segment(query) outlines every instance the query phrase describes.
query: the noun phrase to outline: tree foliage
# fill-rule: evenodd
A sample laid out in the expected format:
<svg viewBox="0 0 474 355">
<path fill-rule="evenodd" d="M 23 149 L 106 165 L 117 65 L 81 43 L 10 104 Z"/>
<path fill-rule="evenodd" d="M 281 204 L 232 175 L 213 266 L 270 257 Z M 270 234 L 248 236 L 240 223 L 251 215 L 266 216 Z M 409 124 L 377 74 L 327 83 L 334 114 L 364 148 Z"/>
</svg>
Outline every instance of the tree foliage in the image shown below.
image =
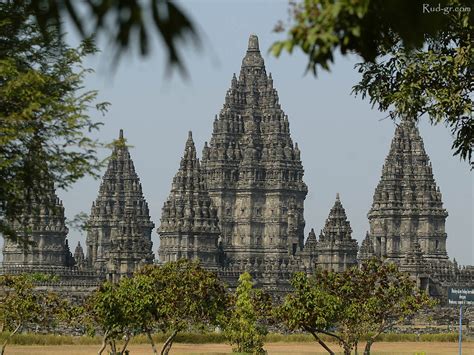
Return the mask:
<svg viewBox="0 0 474 355">
<path fill-rule="evenodd" d="M 3 355 L 7 345 L 12 336 L 22 330 L 26 326 L 32 326 L 37 325 L 45 327 L 52 327 L 59 319 L 65 307 L 65 302 L 59 298 L 57 294 L 50 292 L 42 291 L 35 289 L 35 282 L 49 280 L 49 276 L 38 274 L 24 274 L 20 275 L 0 275 L 0 333 L 6 331 L 11 332 L 0 348 L 0 354 Z"/>
<path fill-rule="evenodd" d="M 454 138 L 452 146 L 454 153 L 474 167 L 472 152 L 474 141 L 474 118 L 473 114 L 474 102 L 473 96 L 474 84 L 474 22 L 470 21 L 468 12 L 454 12 L 444 16 L 450 20 L 448 28 L 433 36 L 425 35 L 426 43 L 423 49 L 411 50 L 401 46 L 395 46 L 386 51 L 381 51 L 379 60 L 375 62 L 368 62 L 357 65 L 359 71 L 362 75 L 362 80 L 353 88 L 353 92 L 364 97 L 368 96 L 371 103 L 381 111 L 389 111 L 392 120 L 407 117 L 417 120 L 426 115 L 432 124 L 443 123 L 449 127 Z"/>
<path fill-rule="evenodd" d="M 322 334 L 332 335 L 331 331 L 337 323 L 342 309 L 342 300 L 329 292 L 318 283 L 322 277 L 323 273 L 319 272 L 313 278 L 303 273 L 296 273 L 293 277 L 291 283 L 293 287 L 294 291 L 286 296 L 283 304 L 276 310 L 277 318 L 283 321 L 290 330 L 301 330 L 310 333 L 320 345 L 324 348 L 331 354 L 334 354 L 320 336 Z M 337 274 L 333 273 L 326 275 L 333 278 L 337 277 Z"/>
<path fill-rule="evenodd" d="M 104 282 L 88 299 L 85 308 L 87 316 L 83 318 L 84 325 L 88 327 L 90 333 L 94 335 L 97 330 L 103 335 L 103 341 L 98 354 L 102 354 L 108 344 L 113 354 L 116 354 L 116 341 L 131 332 L 130 326 L 130 320 L 126 318 L 126 313 L 123 306 L 123 294 L 120 289 L 118 284 L 114 284 L 110 282 Z"/>
<path fill-rule="evenodd" d="M 224 329 L 224 333 L 231 345 L 235 345 L 233 352 L 245 353 L 260 354 L 266 353 L 263 348 L 265 335 L 269 332 L 261 320 L 270 313 L 270 299 L 260 290 L 254 289 L 251 275 L 246 272 L 240 275 L 239 280 L 229 318 L 226 322 Z"/>
<path fill-rule="evenodd" d="M 377 260 L 372 260 L 365 263 L 359 268 L 355 267 L 339 273 L 318 270 L 313 277 L 302 273 L 296 274 L 292 281 L 294 291 L 287 296 L 283 304 L 277 311 L 278 317 L 285 322 L 290 329 L 299 329 L 310 333 L 332 355 L 332 351 L 319 335 L 324 334 L 335 337 L 343 348 L 345 354 L 350 354 L 352 349 L 356 348 L 361 338 L 367 334 L 371 334 L 364 353 L 369 354 L 371 346 L 378 336 L 400 322 L 416 314 L 420 309 L 434 305 L 434 301 L 430 299 L 426 293 L 419 290 L 413 280 L 406 274 L 400 272 L 395 264 L 383 263 Z"/>
<path fill-rule="evenodd" d="M 161 349 L 161 354 L 168 354 L 175 338 L 178 333 L 191 327 L 205 327 L 219 324 L 224 317 L 228 298 L 224 287 L 214 274 L 202 268 L 198 263 L 185 260 L 181 260 L 160 266 L 147 266 L 136 273 L 130 278 L 123 278 L 117 285 L 106 281 L 87 301 L 86 310 L 87 316 L 83 321 L 91 330 L 100 332 L 104 339 L 99 353 L 103 352 L 108 344 L 113 352 L 117 352 L 116 341 L 124 337 L 125 343 L 119 353 L 124 353 L 131 337 L 142 333 L 146 334 L 150 342 L 154 353 L 158 353 L 152 337 L 152 332 L 158 329 L 170 335 Z"/>
<path fill-rule="evenodd" d="M 178 49 L 180 43 L 193 43 L 199 47 L 200 38 L 193 22 L 175 1 L 167 0 L 149 0 L 145 1 L 131 0 L 88 0 L 79 2 L 72 0 L 30 0 L 25 2 L 29 10 L 33 14 L 37 24 L 43 33 L 47 33 L 48 27 L 52 24 L 62 29 L 66 18 L 70 18 L 76 29 L 85 39 L 95 35 L 102 35 L 106 36 L 108 43 L 112 43 L 115 47 L 117 56 L 137 43 L 140 54 L 144 56 L 150 52 L 151 44 L 151 36 L 155 33 L 159 35 L 168 55 L 168 64 L 176 66 L 185 74 L 185 68 Z"/>
<path fill-rule="evenodd" d="M 422 1 L 400 0 L 305 0 L 292 5 L 287 39 L 272 44 L 272 52 L 278 57 L 284 49 L 291 53 L 295 47 L 300 48 L 308 57 L 307 69 L 316 74 L 319 67 L 328 70 L 334 59 L 335 52 L 339 49 L 343 55 L 356 53 L 364 60 L 358 67 L 363 79 L 354 88 L 354 93 L 369 98 L 372 105 L 383 111 L 389 110 L 393 119 L 407 116 L 417 120 L 426 114 L 432 124 L 443 122 L 450 128 L 454 138 L 452 147 L 453 153 L 473 166 L 472 151 L 474 141 L 473 98 L 474 78 L 473 74 L 474 56 L 474 13 L 471 0 L 426 0 Z M 285 30 L 284 25 L 279 25 L 278 30 Z"/>
<path fill-rule="evenodd" d="M 147 266 L 140 270 L 139 274 L 148 276 L 153 280 L 157 307 L 156 314 L 156 326 L 164 332 L 170 334 L 163 346 L 161 354 L 168 354 L 175 338 L 178 333 L 191 327 L 204 327 L 221 325 L 225 315 L 228 302 L 228 297 L 224 286 L 214 273 L 202 268 L 198 262 L 182 259 L 175 262 L 169 262 L 161 266 Z"/>
<path fill-rule="evenodd" d="M 80 178 L 88 174 L 96 175 L 101 165 L 95 153 L 100 144 L 90 137 L 90 132 L 99 129 L 100 123 L 89 117 L 88 111 L 93 107 L 102 112 L 106 109 L 107 103 L 96 103 L 97 92 L 84 90 L 83 79 L 90 70 L 83 67 L 82 62 L 84 57 L 97 52 L 93 41 L 85 40 L 78 49 L 68 47 L 55 26 L 41 28 L 34 22 L 34 14 L 26 1 L 14 2 L 8 1 L 0 3 L 0 186 L 0 232 L 11 238 L 16 235 L 10 226 L 12 220 L 18 219 L 23 210 L 42 200 L 45 194 L 50 192 L 52 183 L 58 188 L 67 188 Z"/>
</svg>

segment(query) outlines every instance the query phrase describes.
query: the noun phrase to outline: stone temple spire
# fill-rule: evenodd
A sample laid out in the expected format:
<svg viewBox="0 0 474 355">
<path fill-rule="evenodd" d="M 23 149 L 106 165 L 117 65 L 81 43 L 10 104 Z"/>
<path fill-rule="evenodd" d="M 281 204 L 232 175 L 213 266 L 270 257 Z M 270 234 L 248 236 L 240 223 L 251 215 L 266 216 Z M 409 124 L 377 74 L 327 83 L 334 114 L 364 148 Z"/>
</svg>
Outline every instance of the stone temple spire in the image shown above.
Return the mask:
<svg viewBox="0 0 474 355">
<path fill-rule="evenodd" d="M 302 250 L 304 241 L 304 224 L 303 211 L 307 188 L 303 180 L 304 172 L 298 147 L 291 138 L 288 118 L 280 107 L 278 93 L 274 87 L 271 75 L 267 75 L 263 58 L 260 52 L 257 36 L 251 34 L 238 78 L 234 74 L 223 107 L 214 120 L 213 132 L 209 144 L 206 143 L 203 151 L 202 166 L 210 196 L 218 211 L 222 241 L 229 262 L 245 262 L 250 258 L 264 259 L 269 258 L 281 260 Z"/>
<path fill-rule="evenodd" d="M 114 148 L 109 160 L 107 169 L 103 177 L 98 196 L 91 209 L 86 243 L 87 247 L 87 262 L 96 269 L 106 272 L 109 279 L 116 279 L 130 274 L 143 263 L 152 263 L 153 259 L 151 235 L 154 225 L 150 218 L 148 205 L 143 195 L 141 183 L 134 167 L 122 130 L 120 130 L 119 138 L 114 143 Z M 126 253 L 118 250 L 125 238 L 129 248 Z"/>
<path fill-rule="evenodd" d="M 317 238 L 313 228 L 311 228 L 311 230 L 305 243 L 304 248 L 305 251 L 311 251 L 315 252 L 317 248 Z"/>
<path fill-rule="evenodd" d="M 75 249 L 74 254 L 74 258 L 77 267 L 81 268 L 85 266 L 85 257 L 82 246 L 81 245 L 79 241 L 78 244 Z"/>
<path fill-rule="evenodd" d="M 161 224 L 158 230 L 160 236 L 159 261 L 164 262 L 176 260 L 183 258 L 190 259 L 199 259 L 207 267 L 217 267 L 219 254 L 218 247 L 219 231 L 217 213 L 207 192 L 204 181 L 191 132 L 189 132 L 179 169 L 173 180 L 170 194 L 162 209 Z"/>
<path fill-rule="evenodd" d="M 313 228 L 312 228 L 305 242 L 303 250 L 300 254 L 302 260 L 308 270 L 313 270 L 316 265 L 317 261 L 317 244 L 318 244 L 316 235 Z"/>
<path fill-rule="evenodd" d="M 320 236 L 317 246 L 318 261 L 317 262 L 318 266 L 328 270 L 341 271 L 357 264 L 357 256 L 358 248 L 357 241 L 351 238 L 352 230 L 339 196 L 337 193 L 335 203 L 330 212 Z"/>
<path fill-rule="evenodd" d="M 448 214 L 443 206 L 441 193 L 435 182 L 431 164 L 424 148 L 424 144 L 414 121 L 406 118 L 402 120 L 396 129 L 389 153 L 385 160 L 380 181 L 375 190 L 372 207 L 368 214 L 370 226 L 370 234 L 376 255 L 400 263 L 407 252 L 415 247 L 415 242 L 419 244 L 425 258 L 432 260 L 447 260 L 446 243 L 445 220 Z"/>
<path fill-rule="evenodd" d="M 66 239 L 68 229 L 65 224 L 64 208 L 60 199 L 57 196 L 52 183 L 49 188 L 49 192 L 38 201 L 33 203 L 25 209 L 24 213 L 16 220 L 11 223 L 11 227 L 15 230 L 20 240 L 28 239 L 33 244 L 29 245 L 24 245 L 9 239 L 5 239 L 3 249 L 3 266 L 19 266 L 38 267 L 49 266 L 64 267 L 71 266 L 71 258 Z"/>
<path fill-rule="evenodd" d="M 375 252 L 372 241 L 371 241 L 369 233 L 367 232 L 366 236 L 362 242 L 361 247 L 360 245 L 358 256 L 358 260 L 361 262 L 366 261 L 374 257 L 375 256 Z"/>
</svg>

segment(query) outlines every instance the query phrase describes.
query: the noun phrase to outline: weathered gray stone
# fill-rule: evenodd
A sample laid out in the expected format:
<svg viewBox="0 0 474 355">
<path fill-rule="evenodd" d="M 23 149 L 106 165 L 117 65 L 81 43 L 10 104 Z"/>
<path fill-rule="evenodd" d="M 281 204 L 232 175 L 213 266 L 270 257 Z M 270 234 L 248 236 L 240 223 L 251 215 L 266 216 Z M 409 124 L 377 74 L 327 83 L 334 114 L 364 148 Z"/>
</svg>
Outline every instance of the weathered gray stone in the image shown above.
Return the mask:
<svg viewBox="0 0 474 355">
<path fill-rule="evenodd" d="M 213 206 L 204 182 L 204 177 L 201 172 L 200 163 L 196 155 L 196 150 L 190 131 L 178 172 L 173 179 L 171 192 L 162 209 L 161 224 L 158 230 L 160 237 L 159 259 L 163 262 L 174 261 L 182 258 L 191 259 L 199 259 L 207 268 L 216 268 L 219 261 L 218 239 L 220 234 L 216 210 Z"/>
<path fill-rule="evenodd" d="M 48 194 L 39 201 L 35 202 L 25 210 L 21 216 L 11 223 L 11 227 L 15 230 L 20 240 L 26 240 L 30 243 L 19 243 L 10 239 L 5 239 L 3 249 L 3 266 L 16 266 L 20 265 L 37 266 L 55 266 L 66 267 L 73 263 L 71 254 L 66 239 L 68 229 L 65 224 L 64 209 L 62 203 L 57 196 L 53 186 L 51 186 Z"/>
<path fill-rule="evenodd" d="M 337 271 L 343 271 L 348 268 L 357 265 L 357 259 L 358 245 L 356 240 L 351 238 L 352 230 L 341 202 L 338 194 L 337 194 L 335 203 L 330 212 L 325 224 L 324 228 L 321 232 L 318 243 L 316 244 L 317 266 L 323 269 Z"/>
<path fill-rule="evenodd" d="M 92 206 L 88 226 L 86 243 L 87 247 L 87 255 L 86 259 L 88 266 L 106 274 L 108 279 L 117 280 L 123 276 L 129 276 L 141 265 L 153 262 L 154 256 L 152 250 L 151 232 L 155 226 L 150 218 L 148 205 L 143 195 L 141 184 L 132 160 L 121 130 L 118 141 L 115 145 L 100 187 L 98 197 Z"/>
</svg>

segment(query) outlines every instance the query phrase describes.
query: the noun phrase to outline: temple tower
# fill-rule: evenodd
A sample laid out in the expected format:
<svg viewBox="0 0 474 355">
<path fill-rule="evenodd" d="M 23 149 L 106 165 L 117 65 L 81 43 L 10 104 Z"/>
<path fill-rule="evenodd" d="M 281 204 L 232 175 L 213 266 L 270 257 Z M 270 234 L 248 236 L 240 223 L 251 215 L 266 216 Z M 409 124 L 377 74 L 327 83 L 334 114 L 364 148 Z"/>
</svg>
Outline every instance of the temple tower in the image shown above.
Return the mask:
<svg viewBox="0 0 474 355">
<path fill-rule="evenodd" d="M 358 245 L 356 240 L 351 237 L 352 230 L 339 196 L 337 193 L 335 204 L 331 209 L 323 229 L 320 234 L 316 248 L 317 252 L 317 266 L 323 269 L 338 271 L 343 271 L 348 268 L 357 265 L 357 259 Z"/>
<path fill-rule="evenodd" d="M 189 132 L 179 169 L 174 178 L 170 194 L 162 209 L 161 224 L 158 230 L 160 237 L 160 245 L 158 253 L 160 262 L 164 262 L 176 260 L 183 258 L 190 259 L 199 259 L 205 267 L 212 268 L 217 267 L 219 260 L 218 238 L 220 233 L 218 225 L 217 211 L 214 207 L 205 186 L 204 181 L 191 132 Z"/>
<path fill-rule="evenodd" d="M 429 261 L 447 260 L 445 222 L 448 212 L 443 208 L 442 197 L 434 179 L 431 164 L 425 151 L 422 139 L 413 119 L 404 118 L 398 125 L 382 170 L 382 175 L 374 194 L 372 207 L 368 214 L 370 226 L 370 237 L 373 244 L 375 255 L 399 263 L 405 259 L 406 254 L 413 252 L 417 243 L 425 259 Z"/>
<path fill-rule="evenodd" d="M 113 151 L 101 183 L 98 197 L 92 205 L 90 217 L 88 223 L 88 228 L 86 244 L 87 248 L 87 263 L 96 269 L 106 273 L 109 279 L 115 280 L 125 275 L 129 275 L 143 263 L 153 263 L 153 257 L 151 235 L 154 225 L 150 218 L 148 205 L 143 195 L 141 183 L 137 174 L 123 135 L 124 131 L 120 130 L 119 139 L 115 141 Z"/>
<path fill-rule="evenodd" d="M 84 268 L 86 263 L 85 262 L 85 257 L 82 246 L 81 245 L 79 241 L 78 244 L 75 249 L 74 253 L 75 265 L 80 268 Z"/>
<path fill-rule="evenodd" d="M 49 266 L 62 267 L 71 266 L 74 262 L 68 246 L 66 238 L 68 230 L 65 224 L 64 208 L 61 201 L 57 196 L 54 188 L 51 183 L 49 192 L 38 201 L 28 206 L 20 217 L 11 223 L 11 227 L 15 230 L 20 240 L 24 241 L 29 240 L 30 244 L 24 244 L 8 239 L 4 238 L 3 255 L 3 266 L 21 266 L 36 267 Z"/>
<path fill-rule="evenodd" d="M 257 35 L 250 35 L 247 52 L 243 59 L 239 77 L 233 76 L 223 107 L 214 122 L 212 136 L 209 143 L 204 146 L 202 160 L 202 169 L 206 177 L 206 184 L 211 198 L 217 209 L 221 234 L 221 241 L 228 263 L 235 263 L 268 259 L 280 261 L 294 255 L 303 249 L 305 221 L 303 216 L 304 202 L 307 192 L 307 187 L 303 180 L 303 170 L 298 147 L 291 139 L 288 118 L 281 108 L 271 75 L 267 75 L 263 59 L 260 52 Z"/>
<path fill-rule="evenodd" d="M 312 227 L 305 242 L 303 250 L 300 254 L 301 258 L 307 269 L 312 270 L 316 266 L 317 260 L 317 252 L 318 244 L 316 235 Z"/>
<path fill-rule="evenodd" d="M 375 257 L 375 252 L 374 247 L 372 241 L 368 232 L 367 232 L 365 237 L 363 240 L 358 253 L 358 258 L 359 262 L 362 262 L 367 261 L 374 257 Z"/>
</svg>

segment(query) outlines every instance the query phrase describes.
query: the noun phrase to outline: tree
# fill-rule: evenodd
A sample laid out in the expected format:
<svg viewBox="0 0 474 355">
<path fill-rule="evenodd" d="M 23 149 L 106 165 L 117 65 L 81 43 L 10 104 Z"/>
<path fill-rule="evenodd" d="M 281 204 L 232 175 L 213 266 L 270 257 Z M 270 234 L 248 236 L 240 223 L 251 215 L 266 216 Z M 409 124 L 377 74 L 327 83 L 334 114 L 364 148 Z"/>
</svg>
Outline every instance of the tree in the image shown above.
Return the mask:
<svg viewBox="0 0 474 355">
<path fill-rule="evenodd" d="M 88 327 L 90 333 L 94 335 L 97 329 L 102 333 L 103 337 L 102 345 L 98 352 L 101 355 L 109 343 L 112 354 L 116 354 L 116 341 L 125 335 L 129 335 L 129 330 L 127 327 L 129 323 L 125 316 L 122 304 L 122 295 L 119 291 L 119 286 L 110 282 L 105 282 L 90 296 L 86 302 L 85 309 L 87 315 L 83 320 L 84 324 Z M 127 344 L 125 343 L 124 352 Z"/>
<path fill-rule="evenodd" d="M 467 161 L 473 167 L 472 150 L 474 142 L 473 99 L 474 78 L 471 73 L 474 60 L 473 37 L 474 29 L 474 14 L 469 0 L 428 0 L 424 1 L 374 0 L 351 1 L 347 0 L 305 0 L 300 3 L 293 3 L 287 39 L 273 44 L 272 51 L 278 57 L 284 49 L 290 53 L 298 46 L 308 57 L 308 69 L 316 75 L 318 67 L 328 70 L 338 47 L 343 55 L 355 53 L 362 57 L 363 63 L 358 66 L 363 79 L 354 88 L 354 93 L 369 97 L 372 104 L 383 111 L 390 109 L 390 115 L 393 119 L 407 116 L 417 120 L 427 114 L 432 124 L 443 122 L 448 126 L 455 137 L 452 147 L 454 154 Z M 284 26 L 279 25 L 277 30 L 285 30 Z"/>
<path fill-rule="evenodd" d="M 150 275 L 142 274 L 136 274 L 130 278 L 123 278 L 119 284 L 119 290 L 121 302 L 121 307 L 124 317 L 127 321 L 126 325 L 130 330 L 126 335 L 126 343 L 122 351 L 123 353 L 130 339 L 131 335 L 142 333 L 146 334 L 151 344 L 154 354 L 158 353 L 151 334 L 161 316 L 160 311 L 162 304 L 159 304 L 160 300 L 157 294 L 161 290 L 156 288 L 156 281 Z"/>
<path fill-rule="evenodd" d="M 267 329 L 262 323 L 262 317 L 269 313 L 269 299 L 263 294 L 262 290 L 254 289 L 251 275 L 246 272 L 240 275 L 238 285 L 236 290 L 234 303 L 230 317 L 226 322 L 224 329 L 224 333 L 231 345 L 237 345 L 233 350 L 235 352 L 243 353 L 261 354 L 266 353 L 263 347 L 265 335 L 268 333 Z"/>
<path fill-rule="evenodd" d="M 321 334 L 337 337 L 331 330 L 335 327 L 339 319 L 342 308 L 342 301 L 339 297 L 328 292 L 317 283 L 321 278 L 322 274 L 319 270 L 314 277 L 310 277 L 303 272 L 295 273 L 291 281 L 293 292 L 286 296 L 282 305 L 276 311 L 276 315 L 277 319 L 283 321 L 290 330 L 301 330 L 310 333 L 321 346 L 330 354 L 335 354 L 322 339 Z M 338 276 L 332 273 L 327 276 L 334 278 Z"/>
<path fill-rule="evenodd" d="M 435 303 L 426 293 L 419 290 L 413 280 L 406 274 L 400 272 L 395 264 L 381 262 L 375 259 L 362 264 L 360 268 L 354 267 L 340 273 L 319 270 L 311 277 L 301 273 L 296 275 L 292 282 L 295 291 L 287 297 L 277 313 L 290 329 L 298 329 L 311 333 L 315 338 L 330 354 L 334 354 L 317 334 L 325 334 L 337 339 L 346 354 L 350 354 L 352 349 L 356 349 L 361 338 L 370 334 L 364 353 L 369 355 L 371 346 L 378 336 L 395 325 L 415 315 L 420 309 L 431 306 Z"/>
<path fill-rule="evenodd" d="M 98 129 L 101 123 L 89 118 L 88 111 L 94 107 L 103 113 L 108 104 L 96 103 L 97 91 L 84 91 L 83 82 L 85 75 L 92 71 L 82 66 L 83 57 L 97 52 L 93 41 L 85 40 L 78 49 L 67 47 L 56 26 L 39 27 L 34 21 L 32 10 L 27 1 L 9 1 L 0 3 L 0 198 L 0 233 L 9 238 L 15 238 L 15 232 L 11 226 L 13 221 L 18 221 L 24 210 L 47 197 L 52 184 L 57 188 L 67 188 L 83 176 L 90 174 L 97 176 L 101 164 L 96 155 L 96 149 L 100 146 L 98 142 L 89 137 L 90 132 Z"/>
<path fill-rule="evenodd" d="M 387 263 L 383 263 L 376 259 L 363 263 L 360 269 L 353 269 L 349 272 L 355 273 L 354 281 L 362 288 L 356 291 L 359 295 L 359 301 L 363 307 L 362 309 L 364 321 L 362 325 L 366 334 L 371 332 L 365 347 L 364 354 L 370 354 L 371 345 L 375 342 L 378 336 L 391 328 L 395 325 L 407 320 L 416 315 L 420 310 L 430 308 L 437 304 L 436 300 L 430 298 L 427 293 L 419 289 L 409 275 L 404 273 L 400 272 L 395 264 Z"/>
<path fill-rule="evenodd" d="M 54 326 L 55 322 L 60 319 L 60 315 L 66 304 L 55 293 L 40 291 L 35 288 L 35 282 L 39 281 L 50 280 L 49 276 L 37 274 L 22 274 L 20 275 L 0 275 L 0 333 L 4 331 L 10 331 L 9 335 L 5 340 L 0 349 L 0 355 L 4 355 L 7 344 L 13 336 L 22 330 L 27 325 Z"/>
<path fill-rule="evenodd" d="M 83 324 L 89 329 L 89 333 L 94 334 L 98 331 L 102 333 L 103 339 L 98 354 L 102 354 L 108 344 L 113 354 L 125 354 L 129 342 L 132 336 L 142 333 L 146 333 L 152 342 L 154 353 L 157 353 L 150 334 L 157 321 L 157 311 L 159 307 L 156 303 L 158 290 L 154 288 L 155 284 L 151 278 L 146 275 L 137 274 L 132 277 L 122 279 L 117 284 L 106 282 L 88 298 L 85 306 L 73 307 L 70 311 L 70 319 L 76 323 Z M 121 349 L 118 353 L 116 341 L 120 339 L 126 339 Z"/>
<path fill-rule="evenodd" d="M 150 341 L 154 355 L 158 353 L 151 334 L 155 328 L 170 334 L 162 347 L 161 354 L 168 354 L 175 338 L 179 332 L 193 326 L 202 326 L 217 325 L 223 319 L 227 303 L 227 295 L 224 287 L 214 274 L 202 268 L 198 262 L 191 262 L 184 259 L 161 266 L 146 266 L 135 273 L 133 277 L 121 279 L 119 283 L 105 282 L 88 300 L 85 308 L 87 316 L 81 322 L 94 332 L 99 330 L 103 335 L 103 340 L 99 355 L 109 345 L 113 354 L 117 353 L 116 340 L 124 338 L 125 342 L 118 354 L 124 354 L 131 337 L 137 334 L 145 333 Z"/>
<path fill-rule="evenodd" d="M 153 281 L 154 303 L 157 307 L 153 312 L 157 327 L 170 335 L 163 345 L 161 352 L 162 355 L 168 354 L 175 338 L 178 333 L 190 327 L 202 327 L 222 325 L 228 303 L 228 299 L 224 285 L 220 281 L 214 273 L 206 270 L 200 266 L 199 262 L 182 259 L 175 262 L 169 262 L 161 266 L 146 266 L 138 272 L 138 275 L 145 275 Z M 150 334 L 149 340 L 152 341 Z"/>
<path fill-rule="evenodd" d="M 31 0 L 24 2 L 27 9 L 34 17 L 37 24 L 43 33 L 47 33 L 48 27 L 52 24 L 56 26 L 61 30 L 66 18 L 70 17 L 76 29 L 85 39 L 93 35 L 105 35 L 109 43 L 115 44 L 117 56 L 135 43 L 138 44 L 139 53 L 144 56 L 150 52 L 150 36 L 155 32 L 160 36 L 168 55 L 168 63 L 179 68 L 185 74 L 185 68 L 178 50 L 179 44 L 193 43 L 199 47 L 200 39 L 192 20 L 173 0 L 149 0 L 145 1 L 129 0 L 89 0 L 78 3 L 72 0 Z"/>
</svg>

